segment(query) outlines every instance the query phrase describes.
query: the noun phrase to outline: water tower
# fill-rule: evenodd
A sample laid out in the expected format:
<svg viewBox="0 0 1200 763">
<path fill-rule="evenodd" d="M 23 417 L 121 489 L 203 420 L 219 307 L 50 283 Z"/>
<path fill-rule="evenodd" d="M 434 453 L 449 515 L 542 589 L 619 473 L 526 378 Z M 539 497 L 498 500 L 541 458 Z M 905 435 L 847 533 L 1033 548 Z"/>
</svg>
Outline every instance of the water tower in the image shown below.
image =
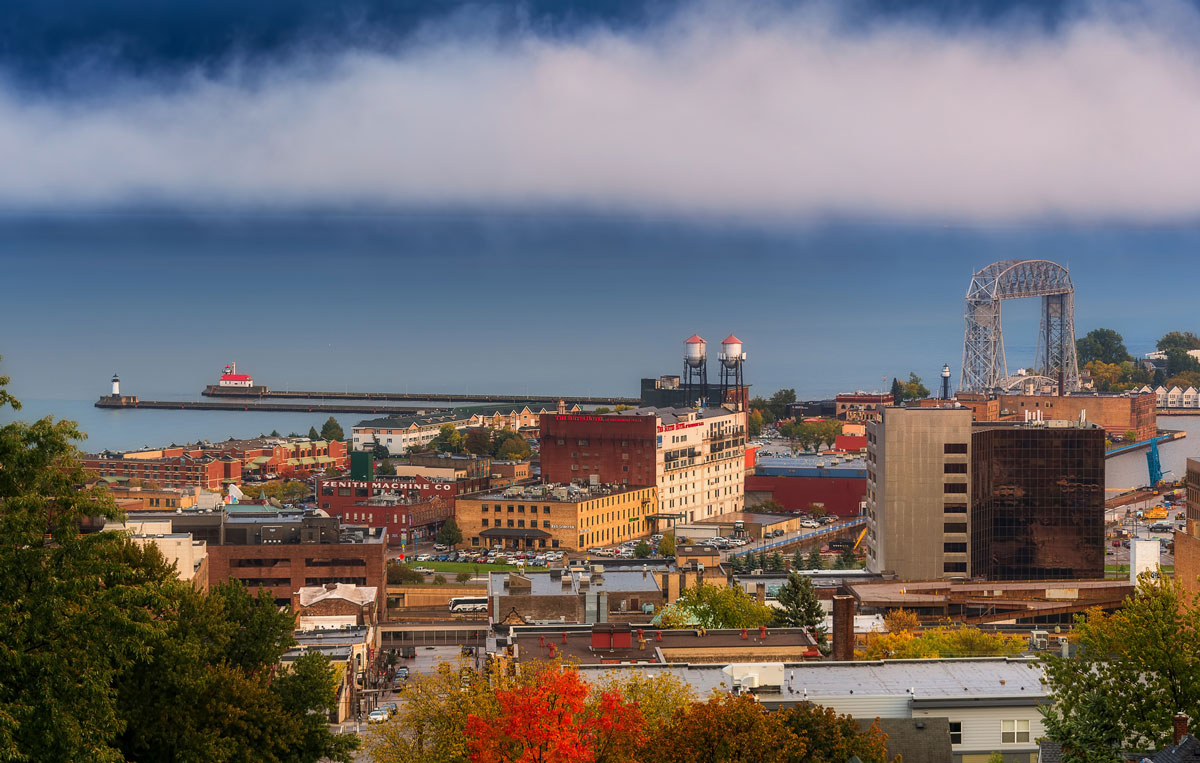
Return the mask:
<svg viewBox="0 0 1200 763">
<path fill-rule="evenodd" d="M 685 341 L 684 374 L 685 404 L 689 406 L 694 405 L 699 401 L 707 401 L 708 394 L 706 341 L 695 333 Z"/>
<path fill-rule="evenodd" d="M 722 341 L 722 350 L 719 356 L 721 364 L 721 376 L 722 404 L 736 403 L 738 410 L 743 410 L 746 405 L 744 392 L 743 365 L 746 358 L 741 340 L 731 333 L 727 338 Z M 734 400 L 730 399 L 730 390 L 734 391 Z"/>
</svg>

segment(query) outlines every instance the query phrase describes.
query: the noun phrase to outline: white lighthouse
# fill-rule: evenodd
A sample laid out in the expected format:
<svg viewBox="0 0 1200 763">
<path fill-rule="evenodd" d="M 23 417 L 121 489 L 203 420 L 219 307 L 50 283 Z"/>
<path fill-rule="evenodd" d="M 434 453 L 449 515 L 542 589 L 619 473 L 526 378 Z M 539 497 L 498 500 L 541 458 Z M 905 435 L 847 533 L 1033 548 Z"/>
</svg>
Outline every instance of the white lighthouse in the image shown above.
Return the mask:
<svg viewBox="0 0 1200 763">
<path fill-rule="evenodd" d="M 117 397 L 120 395 L 119 380 L 118 374 L 114 373 L 112 380 L 112 396 Z"/>
</svg>

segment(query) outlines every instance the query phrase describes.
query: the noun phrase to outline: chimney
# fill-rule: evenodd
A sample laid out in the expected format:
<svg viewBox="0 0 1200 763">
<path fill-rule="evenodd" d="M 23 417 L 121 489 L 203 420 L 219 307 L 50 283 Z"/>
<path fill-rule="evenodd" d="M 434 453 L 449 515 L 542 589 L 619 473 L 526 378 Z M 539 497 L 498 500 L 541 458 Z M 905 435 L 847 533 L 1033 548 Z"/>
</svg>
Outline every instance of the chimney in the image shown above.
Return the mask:
<svg viewBox="0 0 1200 763">
<path fill-rule="evenodd" d="M 833 660 L 838 661 L 854 661 L 854 617 L 856 602 L 854 596 L 842 595 L 834 595 L 833 600 Z"/>
<path fill-rule="evenodd" d="M 1179 744 L 1183 737 L 1188 735 L 1188 728 L 1189 716 L 1181 712 L 1174 714 L 1173 721 L 1173 738 L 1175 744 Z"/>
<path fill-rule="evenodd" d="M 756 597 L 757 601 L 760 605 L 765 603 L 766 585 L 764 582 L 756 582 Z"/>
</svg>

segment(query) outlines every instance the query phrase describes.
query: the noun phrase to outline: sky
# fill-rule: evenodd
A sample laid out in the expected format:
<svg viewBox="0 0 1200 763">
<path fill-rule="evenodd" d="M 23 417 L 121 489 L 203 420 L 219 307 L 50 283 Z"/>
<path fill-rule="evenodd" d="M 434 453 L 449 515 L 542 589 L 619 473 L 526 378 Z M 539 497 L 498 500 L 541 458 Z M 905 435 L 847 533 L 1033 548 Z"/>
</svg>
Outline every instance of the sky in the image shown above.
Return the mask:
<svg viewBox="0 0 1200 763">
<path fill-rule="evenodd" d="M 1115 327 L 1139 353 L 1167 330 L 1194 330 L 1200 224 L 1200 9 L 1185 2 L 528 2 L 214 2 L 182 6 L 144 0 L 8 1 L 0 9 L 0 365 L 24 397 L 86 399 L 105 392 L 110 373 L 120 372 L 126 392 L 146 397 L 191 397 L 230 361 L 272 387 L 633 395 L 639 377 L 680 372 L 683 339 L 697 331 L 715 345 L 731 331 L 747 343 L 747 379 L 761 392 L 793 386 L 803 398 L 876 387 L 912 370 L 932 383 L 943 363 L 961 363 L 963 299 L 972 272 L 998 259 L 1047 258 L 1069 266 L 1076 288 L 1076 330 Z M 1008 357 L 1015 367 L 1034 351 L 1035 305 L 1005 305 Z"/>
</svg>

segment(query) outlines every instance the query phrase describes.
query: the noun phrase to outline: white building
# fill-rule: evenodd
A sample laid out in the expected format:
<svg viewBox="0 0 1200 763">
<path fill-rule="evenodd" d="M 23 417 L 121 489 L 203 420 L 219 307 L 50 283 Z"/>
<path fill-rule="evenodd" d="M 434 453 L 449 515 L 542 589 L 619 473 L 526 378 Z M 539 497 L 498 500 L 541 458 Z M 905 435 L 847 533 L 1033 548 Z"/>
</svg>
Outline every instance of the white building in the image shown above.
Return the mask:
<svg viewBox="0 0 1200 763">
<path fill-rule="evenodd" d="M 178 576 L 182 581 L 192 582 L 201 570 L 207 555 L 206 543 L 202 540 L 195 540 L 191 533 L 176 533 L 172 531 L 172 522 L 168 520 L 131 520 L 124 523 L 110 522 L 105 525 L 105 531 L 121 531 L 128 532 L 133 543 L 140 546 L 153 543 L 158 548 L 164 559 L 175 567 Z M 206 575 L 203 580 L 207 582 Z"/>
</svg>

